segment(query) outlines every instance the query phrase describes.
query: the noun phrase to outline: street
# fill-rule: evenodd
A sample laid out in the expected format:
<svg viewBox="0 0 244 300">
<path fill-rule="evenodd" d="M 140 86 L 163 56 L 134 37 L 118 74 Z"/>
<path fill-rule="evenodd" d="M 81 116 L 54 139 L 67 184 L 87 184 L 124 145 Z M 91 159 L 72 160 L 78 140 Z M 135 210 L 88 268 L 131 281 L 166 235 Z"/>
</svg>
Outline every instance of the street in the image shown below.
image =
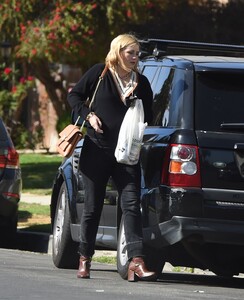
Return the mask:
<svg viewBox="0 0 244 300">
<path fill-rule="evenodd" d="M 75 299 L 83 300 L 92 299 L 112 300 L 117 299 L 121 300 L 126 299 L 162 299 L 166 300 L 171 299 L 182 299 L 186 300 L 193 299 L 241 299 L 243 298 L 244 278 L 223 279 L 212 275 L 181 274 L 172 272 L 164 273 L 160 279 L 156 282 L 144 282 L 130 283 L 121 279 L 116 270 L 116 266 L 112 265 L 96 263 L 92 263 L 91 280 L 82 280 L 76 278 L 76 270 L 64 269 L 58 269 L 53 265 L 51 255 L 18 250 L 0 249 L 0 300 L 11 299 L 29 300 L 38 299 L 60 300 Z"/>
</svg>

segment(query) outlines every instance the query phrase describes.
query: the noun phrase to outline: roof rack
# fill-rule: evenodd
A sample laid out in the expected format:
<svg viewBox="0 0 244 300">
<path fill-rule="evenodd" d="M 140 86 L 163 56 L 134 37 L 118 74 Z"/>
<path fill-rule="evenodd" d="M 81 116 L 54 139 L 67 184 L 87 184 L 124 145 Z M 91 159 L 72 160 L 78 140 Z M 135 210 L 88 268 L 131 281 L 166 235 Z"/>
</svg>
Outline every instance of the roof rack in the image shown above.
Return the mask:
<svg viewBox="0 0 244 300">
<path fill-rule="evenodd" d="M 202 42 L 180 41 L 175 40 L 153 39 L 148 39 L 146 40 L 140 40 L 141 50 L 140 54 L 140 58 L 147 56 L 152 55 L 156 57 L 159 57 L 172 54 L 198 54 L 207 55 L 205 54 L 212 55 L 217 55 L 230 56 L 244 56 L 244 46 L 238 45 L 225 44 L 207 43 Z"/>
</svg>

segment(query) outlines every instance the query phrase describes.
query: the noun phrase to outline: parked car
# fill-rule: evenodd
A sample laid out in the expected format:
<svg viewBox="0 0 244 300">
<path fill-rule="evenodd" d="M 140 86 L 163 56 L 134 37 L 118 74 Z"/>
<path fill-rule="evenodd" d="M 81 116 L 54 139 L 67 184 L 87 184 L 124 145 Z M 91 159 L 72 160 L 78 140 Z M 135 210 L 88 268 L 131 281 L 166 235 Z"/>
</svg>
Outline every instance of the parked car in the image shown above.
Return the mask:
<svg viewBox="0 0 244 300">
<path fill-rule="evenodd" d="M 14 146 L 10 136 L 6 127 L 2 119 L 0 117 L 0 246 L 5 246 L 12 245 L 15 239 L 16 235 L 18 216 L 18 203 L 19 203 L 22 186 L 22 182 L 21 171 L 19 160 L 19 155 Z"/>
<path fill-rule="evenodd" d="M 152 125 L 146 128 L 141 154 L 142 183 L 141 188 L 141 208 L 143 220 L 143 230 L 148 266 L 161 272 L 166 261 L 175 266 L 208 269 L 220 276 L 232 276 L 244 272 L 244 83 L 244 60 L 243 55 L 244 47 L 151 39 L 142 42 L 140 66 L 142 73 L 147 76 L 151 84 L 154 96 L 153 105 L 154 117 Z M 79 240 L 80 224 L 84 194 L 82 179 L 78 166 L 82 140 L 72 156 L 64 161 L 59 168 L 54 181 L 51 204 L 51 216 L 53 232 L 53 263 L 60 268 L 69 268 L 78 266 L 77 244 Z M 97 246 L 113 249 L 117 249 L 117 263 L 118 271 L 122 278 L 126 279 L 128 265 L 123 220 L 116 191 L 111 181 L 108 188 L 96 242 Z"/>
</svg>

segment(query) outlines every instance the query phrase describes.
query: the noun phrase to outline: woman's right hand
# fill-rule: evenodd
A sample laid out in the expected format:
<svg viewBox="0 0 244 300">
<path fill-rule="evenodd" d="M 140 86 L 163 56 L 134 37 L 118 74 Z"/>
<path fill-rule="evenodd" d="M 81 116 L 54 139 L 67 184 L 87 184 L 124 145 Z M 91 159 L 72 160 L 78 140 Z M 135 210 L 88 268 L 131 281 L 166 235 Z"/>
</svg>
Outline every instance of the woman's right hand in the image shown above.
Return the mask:
<svg viewBox="0 0 244 300">
<path fill-rule="evenodd" d="M 95 113 L 93 113 L 92 116 L 90 116 L 88 120 L 90 124 L 94 129 L 95 131 L 99 133 L 103 133 L 103 132 L 102 128 L 101 130 L 102 124 L 101 120 L 97 117 Z"/>
</svg>

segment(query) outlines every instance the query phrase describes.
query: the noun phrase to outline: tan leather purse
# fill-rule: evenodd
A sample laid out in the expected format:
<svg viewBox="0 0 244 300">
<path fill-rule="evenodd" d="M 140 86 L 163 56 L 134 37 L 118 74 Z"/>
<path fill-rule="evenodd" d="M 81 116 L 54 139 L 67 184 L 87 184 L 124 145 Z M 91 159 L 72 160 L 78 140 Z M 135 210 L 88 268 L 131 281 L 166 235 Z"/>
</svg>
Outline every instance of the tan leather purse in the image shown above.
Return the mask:
<svg viewBox="0 0 244 300">
<path fill-rule="evenodd" d="M 57 143 L 57 151 L 64 157 L 70 157 L 72 154 L 77 144 L 83 137 L 82 129 L 77 126 L 78 118 L 75 125 L 71 124 L 67 126 L 59 133 L 59 137 L 60 137 Z M 83 128 L 83 123 L 82 126 Z"/>
</svg>

